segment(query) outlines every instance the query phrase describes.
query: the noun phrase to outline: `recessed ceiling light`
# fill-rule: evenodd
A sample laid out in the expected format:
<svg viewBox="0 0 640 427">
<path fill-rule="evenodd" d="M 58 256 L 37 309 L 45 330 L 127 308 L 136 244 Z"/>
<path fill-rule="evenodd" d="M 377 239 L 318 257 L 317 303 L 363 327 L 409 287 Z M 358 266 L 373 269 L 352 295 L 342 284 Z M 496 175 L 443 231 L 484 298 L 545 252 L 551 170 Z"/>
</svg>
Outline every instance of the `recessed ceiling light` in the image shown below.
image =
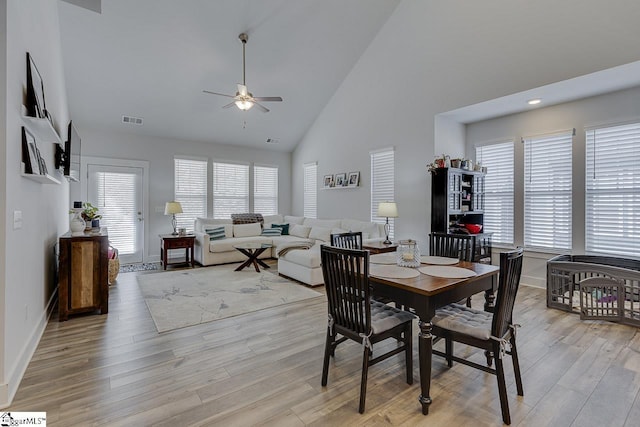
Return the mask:
<svg viewBox="0 0 640 427">
<path fill-rule="evenodd" d="M 541 103 L 542 100 L 540 98 L 536 98 L 528 101 L 526 102 L 530 105 L 536 105 L 540 103 Z"/>
</svg>

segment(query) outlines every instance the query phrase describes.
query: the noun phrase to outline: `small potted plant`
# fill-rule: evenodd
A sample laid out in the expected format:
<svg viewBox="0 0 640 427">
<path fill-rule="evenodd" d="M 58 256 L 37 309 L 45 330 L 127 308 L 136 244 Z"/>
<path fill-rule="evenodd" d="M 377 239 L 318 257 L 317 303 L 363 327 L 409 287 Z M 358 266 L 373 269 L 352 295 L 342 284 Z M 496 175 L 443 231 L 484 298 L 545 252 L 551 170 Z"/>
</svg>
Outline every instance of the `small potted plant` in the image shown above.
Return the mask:
<svg viewBox="0 0 640 427">
<path fill-rule="evenodd" d="M 99 209 L 88 202 L 84 202 L 83 207 L 82 216 L 85 221 L 87 225 L 86 229 L 99 228 L 99 221 L 102 215 L 98 214 Z"/>
</svg>

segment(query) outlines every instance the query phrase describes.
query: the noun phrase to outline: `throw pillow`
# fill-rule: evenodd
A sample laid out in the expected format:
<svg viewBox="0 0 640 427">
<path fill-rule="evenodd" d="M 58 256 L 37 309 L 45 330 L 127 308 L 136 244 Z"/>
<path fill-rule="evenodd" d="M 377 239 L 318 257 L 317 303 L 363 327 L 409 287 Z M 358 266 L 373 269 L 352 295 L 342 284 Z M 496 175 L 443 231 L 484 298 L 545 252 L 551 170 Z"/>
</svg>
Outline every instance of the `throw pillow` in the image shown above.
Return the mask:
<svg viewBox="0 0 640 427">
<path fill-rule="evenodd" d="M 271 228 L 276 228 L 281 229 L 282 233 L 280 234 L 285 235 L 289 235 L 289 225 L 288 223 L 286 224 L 273 224 L 272 223 Z"/>
<path fill-rule="evenodd" d="M 297 224 L 294 224 L 289 233 L 293 236 L 304 238 L 308 238 L 311 230 L 311 227 L 309 227 Z"/>
<path fill-rule="evenodd" d="M 219 227 L 217 227 L 210 229 L 206 229 L 205 232 L 209 235 L 209 239 L 212 240 L 220 240 L 226 238 L 225 229 L 224 225 Z"/>
<path fill-rule="evenodd" d="M 262 232 L 262 236 L 278 236 L 282 235 L 282 232 L 283 230 L 279 228 L 264 228 Z"/>
<path fill-rule="evenodd" d="M 237 224 L 233 225 L 233 231 L 234 237 L 249 237 L 258 236 L 261 234 L 262 230 L 260 223 L 253 223 L 249 224 Z"/>
</svg>

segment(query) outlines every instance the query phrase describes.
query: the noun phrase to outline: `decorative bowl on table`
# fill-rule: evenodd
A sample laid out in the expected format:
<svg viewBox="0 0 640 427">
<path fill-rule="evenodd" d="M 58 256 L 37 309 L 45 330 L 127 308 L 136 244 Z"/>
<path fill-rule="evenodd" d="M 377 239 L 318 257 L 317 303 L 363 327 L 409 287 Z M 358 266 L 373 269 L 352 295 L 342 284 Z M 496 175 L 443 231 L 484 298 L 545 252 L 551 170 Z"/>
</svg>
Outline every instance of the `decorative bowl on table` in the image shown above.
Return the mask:
<svg viewBox="0 0 640 427">
<path fill-rule="evenodd" d="M 464 227 L 472 234 L 476 234 L 480 233 L 482 229 L 482 225 L 476 224 L 464 224 Z"/>
</svg>

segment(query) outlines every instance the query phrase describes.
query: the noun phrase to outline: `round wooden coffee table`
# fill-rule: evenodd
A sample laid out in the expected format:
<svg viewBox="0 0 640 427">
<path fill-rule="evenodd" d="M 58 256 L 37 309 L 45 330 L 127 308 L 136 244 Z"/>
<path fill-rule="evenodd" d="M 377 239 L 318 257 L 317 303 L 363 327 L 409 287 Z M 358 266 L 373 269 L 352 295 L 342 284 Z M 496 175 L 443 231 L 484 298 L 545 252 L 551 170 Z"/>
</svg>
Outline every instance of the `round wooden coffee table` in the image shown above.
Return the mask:
<svg viewBox="0 0 640 427">
<path fill-rule="evenodd" d="M 248 257 L 248 259 L 238 267 L 234 271 L 240 271 L 244 268 L 252 264 L 254 265 L 256 272 L 260 272 L 259 265 L 266 269 L 270 268 L 268 265 L 258 258 L 258 256 L 268 249 L 272 248 L 273 244 L 249 243 L 235 245 L 234 248 L 236 249 Z"/>
</svg>

